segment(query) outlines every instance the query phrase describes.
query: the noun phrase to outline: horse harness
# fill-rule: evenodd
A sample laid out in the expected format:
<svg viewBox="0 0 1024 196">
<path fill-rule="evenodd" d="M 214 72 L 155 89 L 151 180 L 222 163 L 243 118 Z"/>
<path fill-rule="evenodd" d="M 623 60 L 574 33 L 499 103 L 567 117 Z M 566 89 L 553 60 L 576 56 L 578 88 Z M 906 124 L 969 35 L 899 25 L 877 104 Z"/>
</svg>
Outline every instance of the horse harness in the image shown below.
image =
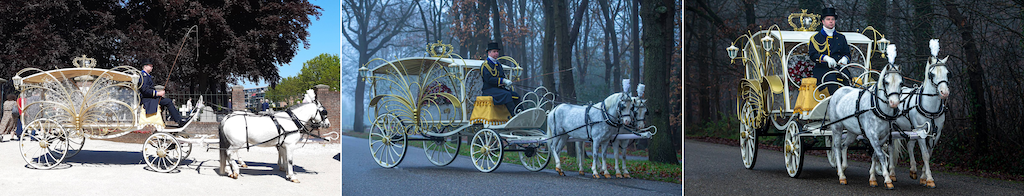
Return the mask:
<svg viewBox="0 0 1024 196">
<path fill-rule="evenodd" d="M 283 136 L 294 133 L 299 132 L 299 133 L 309 135 L 315 138 L 327 140 L 327 139 L 320 136 L 312 133 L 311 129 L 307 127 L 295 116 L 291 109 L 284 110 L 289 116 L 289 117 L 298 129 L 294 131 L 286 131 L 281 125 L 278 121 L 278 118 L 273 114 L 260 114 L 255 116 L 262 117 L 269 117 L 275 125 L 278 131 L 278 135 L 272 138 L 262 142 L 255 144 L 250 144 L 248 140 L 249 134 L 247 119 L 247 117 L 251 115 L 242 115 L 243 119 L 246 123 L 246 147 L 245 147 L 248 151 L 250 147 L 261 145 L 273 140 L 280 138 Z M 327 113 L 326 109 L 319 111 L 321 118 L 321 122 L 327 118 Z M 316 129 L 320 127 L 320 123 L 314 123 L 309 126 L 313 128 L 312 129 Z M 281 147 L 285 141 L 282 140 L 278 140 L 276 146 Z M 320 106 L 320 102 L 316 101 L 316 105 Z"/>
</svg>

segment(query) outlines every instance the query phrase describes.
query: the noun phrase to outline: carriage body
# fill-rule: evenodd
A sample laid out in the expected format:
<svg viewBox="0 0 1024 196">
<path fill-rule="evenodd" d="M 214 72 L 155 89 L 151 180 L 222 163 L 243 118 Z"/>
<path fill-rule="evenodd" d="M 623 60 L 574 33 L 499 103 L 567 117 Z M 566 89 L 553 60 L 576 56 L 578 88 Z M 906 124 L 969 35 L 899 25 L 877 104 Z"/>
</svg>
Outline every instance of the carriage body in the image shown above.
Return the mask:
<svg viewBox="0 0 1024 196">
<path fill-rule="evenodd" d="M 141 71 L 129 66 L 117 66 L 110 69 L 96 68 L 97 60 L 83 56 L 71 60 L 74 67 L 50 70 L 27 68 L 20 71 L 12 78 L 14 85 L 24 100 L 21 121 L 25 128 L 20 138 L 22 155 L 31 168 L 48 169 L 57 166 L 66 158 L 77 155 L 84 145 L 86 138 L 103 139 L 119 137 L 147 127 L 152 127 L 159 132 L 147 138 L 143 154 L 148 165 L 155 171 L 167 172 L 174 169 L 181 159 L 187 158 L 191 151 L 191 143 L 178 143 L 178 139 L 186 139 L 180 136 L 175 137 L 175 130 L 165 133 L 162 119 L 159 114 L 147 115 L 144 111 L 138 91 L 141 78 Z M 172 157 L 175 160 L 161 161 Z"/>
<path fill-rule="evenodd" d="M 539 138 L 546 136 L 541 127 L 544 122 L 543 116 L 547 112 L 538 106 L 551 103 L 539 100 L 546 96 L 554 97 L 541 87 L 520 97 L 524 99 L 534 98 L 519 105 L 522 112 L 503 122 L 490 122 L 470 119 L 475 110 L 490 109 L 486 107 L 478 108 L 477 97 L 481 95 L 482 82 L 481 76 L 486 60 L 465 59 L 451 53 L 453 46 L 438 42 L 428 46 L 429 56 L 401 58 L 394 61 L 379 59 L 373 59 L 360 69 L 360 74 L 368 84 L 371 97 L 367 111 L 368 119 L 371 123 L 369 140 L 371 154 L 380 166 L 387 168 L 396 166 L 403 160 L 409 141 L 421 142 L 429 161 L 438 166 L 444 166 L 451 163 L 456 157 L 464 137 L 471 137 L 483 132 L 493 134 L 487 136 L 496 137 L 504 136 L 518 144 L 529 140 L 534 145 L 539 145 Z M 502 62 L 502 68 L 512 80 L 517 80 L 523 70 L 513 58 L 505 56 L 497 59 Z M 480 171 L 489 171 L 498 165 L 488 166 Z"/>
<path fill-rule="evenodd" d="M 757 146 L 757 138 L 768 136 L 785 136 L 786 165 L 791 177 L 797 177 L 802 170 L 803 150 L 826 150 L 830 148 L 832 133 L 826 129 L 821 129 L 829 100 L 825 85 L 831 84 L 844 85 L 836 82 L 822 82 L 815 79 L 805 80 L 803 78 L 813 78 L 811 71 L 815 63 L 807 56 L 812 37 L 821 29 L 813 28 L 793 28 L 797 31 L 782 31 L 776 25 L 764 30 L 742 36 L 736 39 L 747 38 L 742 42 L 735 42 L 727 50 L 732 61 L 743 65 L 743 76 L 740 80 L 737 93 L 737 117 L 740 122 L 739 131 L 741 154 L 745 167 L 751 169 L 756 162 Z M 872 65 L 872 61 L 885 56 L 881 49 L 890 43 L 871 26 L 860 32 L 838 32 L 845 36 L 850 47 L 850 64 L 836 66 L 840 70 L 850 71 L 850 75 L 845 75 L 836 69 L 826 73 L 850 80 L 850 84 L 856 87 L 872 86 L 880 75 L 876 69 L 882 69 Z M 805 145 L 801 138 L 827 141 L 822 146 Z"/>
</svg>

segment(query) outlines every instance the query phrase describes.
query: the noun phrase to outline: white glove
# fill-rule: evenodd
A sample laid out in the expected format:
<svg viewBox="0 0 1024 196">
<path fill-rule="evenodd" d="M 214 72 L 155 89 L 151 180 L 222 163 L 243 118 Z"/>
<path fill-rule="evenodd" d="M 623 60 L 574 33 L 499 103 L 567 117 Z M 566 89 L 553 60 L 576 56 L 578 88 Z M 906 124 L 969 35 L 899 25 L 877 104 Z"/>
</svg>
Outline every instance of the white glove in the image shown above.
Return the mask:
<svg viewBox="0 0 1024 196">
<path fill-rule="evenodd" d="M 821 58 L 827 63 L 830 68 L 834 68 L 836 66 L 837 62 L 831 57 L 826 55 Z"/>
<path fill-rule="evenodd" d="M 502 79 L 502 82 L 504 86 L 509 87 L 507 86 L 512 86 L 512 81 L 507 79 Z"/>
<path fill-rule="evenodd" d="M 848 58 L 844 56 L 845 57 L 843 57 L 837 62 L 841 65 L 843 65 L 848 64 L 849 60 Z"/>
</svg>

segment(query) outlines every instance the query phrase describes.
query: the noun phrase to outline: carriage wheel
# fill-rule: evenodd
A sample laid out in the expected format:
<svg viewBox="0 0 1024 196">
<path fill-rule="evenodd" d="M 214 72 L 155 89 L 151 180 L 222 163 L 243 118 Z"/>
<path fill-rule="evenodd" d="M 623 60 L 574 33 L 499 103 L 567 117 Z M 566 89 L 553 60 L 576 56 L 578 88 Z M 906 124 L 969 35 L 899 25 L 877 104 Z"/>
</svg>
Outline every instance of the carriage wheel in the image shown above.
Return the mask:
<svg viewBox="0 0 1024 196">
<path fill-rule="evenodd" d="M 486 173 L 492 172 L 494 170 L 501 164 L 501 160 L 503 156 L 503 151 L 500 136 L 490 129 L 483 129 L 475 134 L 470 147 L 471 157 L 474 165 L 479 170 Z"/>
<path fill-rule="evenodd" d="M 741 151 L 741 154 L 744 166 L 747 169 L 752 169 L 756 162 L 756 157 L 758 149 L 757 144 L 757 131 L 749 123 L 745 123 L 741 121 L 739 128 L 739 139 Z M 752 109 L 749 103 L 743 105 L 742 114 L 749 116 L 754 115 Z"/>
<path fill-rule="evenodd" d="M 544 142 L 533 143 L 527 144 L 521 144 L 520 146 L 524 151 L 519 152 L 519 157 L 523 165 L 527 170 L 535 172 L 540 171 L 546 168 L 552 155 L 546 141 Z"/>
<path fill-rule="evenodd" d="M 73 157 L 79 153 L 83 147 L 85 142 L 86 138 L 84 134 L 81 130 L 77 130 L 79 131 L 74 131 L 69 133 L 67 139 L 69 146 L 69 150 L 67 158 L 69 158 Z"/>
<path fill-rule="evenodd" d="M 423 146 L 426 156 L 430 162 L 437 166 L 445 166 L 451 163 L 457 157 L 461 144 L 461 137 L 456 135 L 442 138 L 432 137 L 433 140 L 423 140 Z M 431 128 L 431 132 L 440 132 L 435 128 Z"/>
<path fill-rule="evenodd" d="M 799 176 L 802 172 L 803 160 L 803 152 L 801 140 L 799 134 L 800 130 L 798 126 L 794 123 L 787 126 L 785 136 L 785 145 L 784 145 L 786 164 L 787 170 L 790 177 L 795 178 Z"/>
<path fill-rule="evenodd" d="M 391 114 L 385 114 L 377 117 L 371 127 L 369 138 L 369 148 L 372 156 L 379 166 L 386 168 L 392 168 L 396 166 L 402 161 L 407 150 L 407 142 L 405 132 L 405 127 L 398 117 Z"/>
<path fill-rule="evenodd" d="M 67 132 L 60 124 L 55 121 L 47 119 L 38 119 L 28 124 L 25 128 L 19 140 L 19 144 L 22 156 L 29 166 L 38 169 L 50 169 L 60 164 L 66 157 L 68 149 L 68 144 L 66 138 Z"/>
<path fill-rule="evenodd" d="M 192 143 L 184 142 L 185 143 L 179 142 L 180 145 L 178 146 L 180 147 L 183 154 L 182 159 L 186 159 L 191 156 L 190 155 L 192 151 L 193 144 Z M 174 136 L 187 139 L 188 139 L 192 138 L 188 136 L 183 134 L 175 134 Z"/>
<path fill-rule="evenodd" d="M 153 170 L 159 172 L 169 172 L 175 169 L 184 157 L 181 148 L 179 148 L 180 144 L 174 137 L 166 133 L 156 133 L 147 138 L 144 144 L 143 153 L 144 159 L 149 167 Z"/>
</svg>

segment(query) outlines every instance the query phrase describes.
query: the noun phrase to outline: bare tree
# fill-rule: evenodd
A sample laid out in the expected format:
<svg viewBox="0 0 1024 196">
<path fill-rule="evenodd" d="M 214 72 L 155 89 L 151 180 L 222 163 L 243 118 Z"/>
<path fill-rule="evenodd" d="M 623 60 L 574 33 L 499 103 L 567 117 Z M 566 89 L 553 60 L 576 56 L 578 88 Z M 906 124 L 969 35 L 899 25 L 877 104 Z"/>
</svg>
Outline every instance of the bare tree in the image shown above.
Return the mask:
<svg viewBox="0 0 1024 196">
<path fill-rule="evenodd" d="M 413 14 L 414 9 L 400 6 L 404 5 L 398 2 L 386 1 L 364 0 L 345 0 L 344 13 L 346 19 L 342 28 L 342 34 L 350 45 L 358 51 L 359 55 L 359 66 L 365 65 L 378 51 L 389 46 L 392 39 L 408 27 L 407 21 Z M 357 78 L 354 101 L 355 111 L 354 126 L 353 127 L 355 131 L 359 132 L 363 131 L 365 84 L 361 76 Z"/>
</svg>

